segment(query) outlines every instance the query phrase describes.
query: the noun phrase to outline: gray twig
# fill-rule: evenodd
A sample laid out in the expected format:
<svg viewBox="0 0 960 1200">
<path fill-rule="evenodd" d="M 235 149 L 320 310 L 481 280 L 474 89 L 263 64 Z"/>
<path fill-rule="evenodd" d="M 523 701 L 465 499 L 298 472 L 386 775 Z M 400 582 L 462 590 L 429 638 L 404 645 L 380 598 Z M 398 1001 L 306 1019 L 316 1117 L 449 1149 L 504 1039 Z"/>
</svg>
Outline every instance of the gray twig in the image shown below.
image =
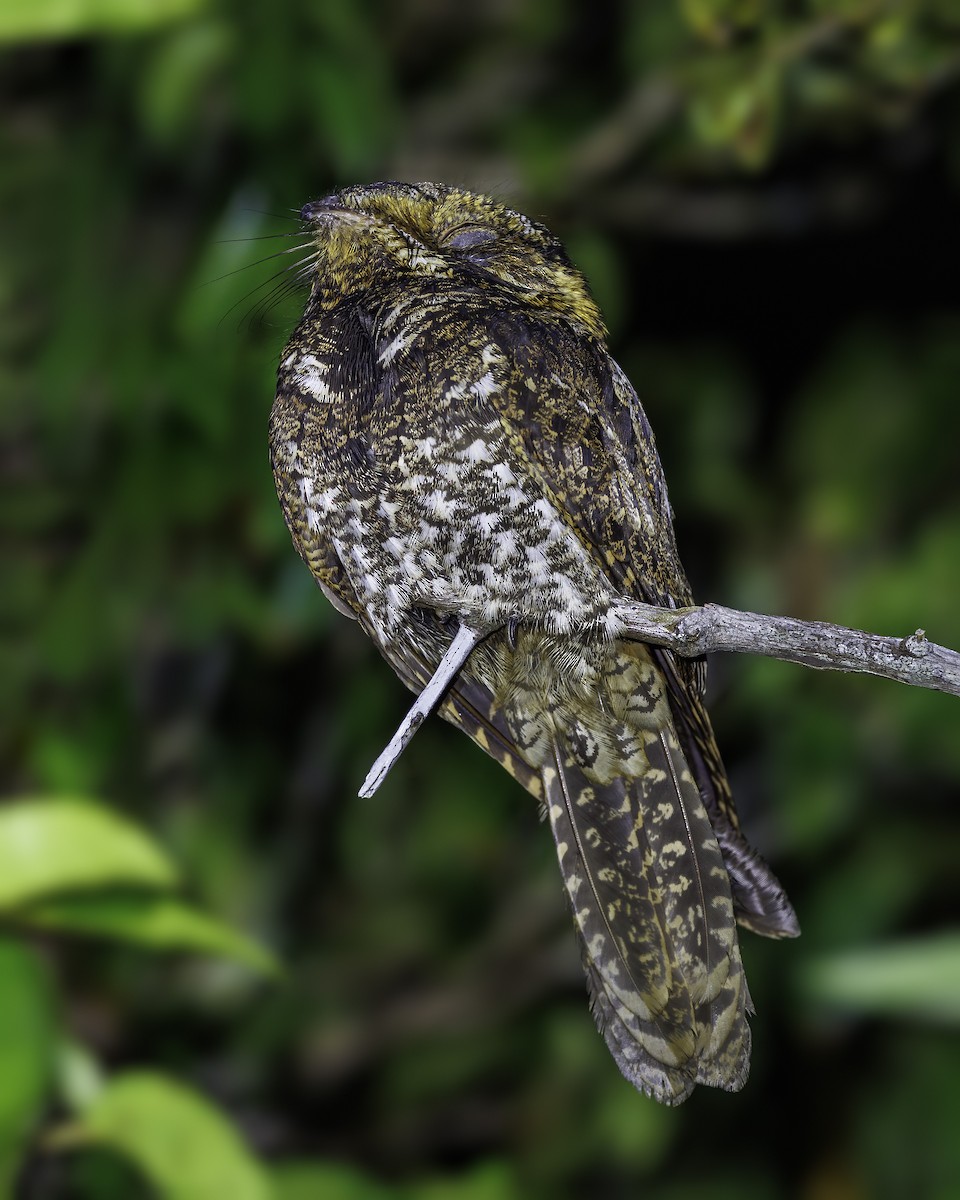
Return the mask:
<svg viewBox="0 0 960 1200">
<path fill-rule="evenodd" d="M 928 641 L 922 629 L 904 638 L 883 636 L 824 623 L 738 611 L 715 604 L 679 609 L 661 608 L 637 602 L 622 602 L 617 611 L 623 626 L 623 636 L 665 647 L 682 657 L 697 657 L 716 651 L 744 652 L 777 658 L 813 668 L 872 674 L 900 682 L 960 696 L 960 653 Z"/>
<path fill-rule="evenodd" d="M 465 625 L 461 625 L 431 679 L 419 695 L 398 729 L 370 770 L 358 794 L 363 799 L 372 796 L 427 716 L 431 714 L 465 662 L 473 648 L 481 641 L 484 634 Z"/>
</svg>

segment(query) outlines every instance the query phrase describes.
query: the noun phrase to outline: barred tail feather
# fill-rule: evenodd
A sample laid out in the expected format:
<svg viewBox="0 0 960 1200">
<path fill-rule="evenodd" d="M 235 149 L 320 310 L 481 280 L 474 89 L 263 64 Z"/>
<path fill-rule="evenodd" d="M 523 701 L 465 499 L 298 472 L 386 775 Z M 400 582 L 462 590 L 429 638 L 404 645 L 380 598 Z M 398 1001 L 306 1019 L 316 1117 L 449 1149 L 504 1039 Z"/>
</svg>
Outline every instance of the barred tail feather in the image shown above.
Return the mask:
<svg viewBox="0 0 960 1200">
<path fill-rule="evenodd" d="M 643 733 L 645 767 L 634 775 L 619 775 L 602 783 L 572 750 L 569 740 L 556 739 L 553 764 L 543 769 L 544 793 L 561 867 L 580 938 L 595 1019 L 620 1070 L 632 1084 L 664 1104 L 682 1103 L 698 1082 L 736 1091 L 746 1080 L 751 1039 L 746 1017 L 750 1002 L 737 942 L 730 886 L 717 840 L 672 726 L 658 730 Z M 638 732 L 630 730 L 624 738 L 636 742 Z"/>
<path fill-rule="evenodd" d="M 736 918 L 739 924 L 757 934 L 772 938 L 796 937 L 801 933 L 797 916 L 781 884 L 771 869 L 747 841 L 740 830 L 733 799 L 708 715 L 698 697 L 692 695 L 679 676 L 677 662 L 667 650 L 653 649 L 651 654 L 664 676 L 682 750 L 703 797 L 729 874 Z"/>
</svg>

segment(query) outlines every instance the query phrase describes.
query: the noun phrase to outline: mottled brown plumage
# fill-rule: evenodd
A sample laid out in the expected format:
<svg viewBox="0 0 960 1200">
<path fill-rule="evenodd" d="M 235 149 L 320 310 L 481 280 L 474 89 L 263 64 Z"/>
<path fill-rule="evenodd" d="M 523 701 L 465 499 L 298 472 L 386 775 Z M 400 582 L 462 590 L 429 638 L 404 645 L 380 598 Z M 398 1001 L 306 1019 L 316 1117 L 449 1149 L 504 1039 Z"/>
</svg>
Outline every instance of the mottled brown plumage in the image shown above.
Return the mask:
<svg viewBox="0 0 960 1200">
<path fill-rule="evenodd" d="M 665 485 L 650 428 L 630 383 L 606 350 L 602 320 L 582 278 L 547 229 L 485 197 L 437 185 L 388 183 L 346 189 L 302 210 L 315 246 L 307 308 L 283 355 L 271 423 L 271 452 L 277 487 L 294 543 L 332 603 L 362 624 L 401 679 L 416 692 L 425 686 L 461 624 L 484 635 L 445 696 L 439 711 L 506 767 L 547 809 L 578 932 L 595 1015 L 621 1071 L 636 1087 L 666 1103 L 679 1103 L 698 1082 L 736 1090 L 749 1069 L 749 1002 L 734 921 L 773 937 L 796 934 L 796 919 L 776 880 L 742 837 L 702 698 L 702 668 L 621 636 L 615 610 L 621 596 L 678 607 L 692 602 L 675 546 Z"/>
</svg>

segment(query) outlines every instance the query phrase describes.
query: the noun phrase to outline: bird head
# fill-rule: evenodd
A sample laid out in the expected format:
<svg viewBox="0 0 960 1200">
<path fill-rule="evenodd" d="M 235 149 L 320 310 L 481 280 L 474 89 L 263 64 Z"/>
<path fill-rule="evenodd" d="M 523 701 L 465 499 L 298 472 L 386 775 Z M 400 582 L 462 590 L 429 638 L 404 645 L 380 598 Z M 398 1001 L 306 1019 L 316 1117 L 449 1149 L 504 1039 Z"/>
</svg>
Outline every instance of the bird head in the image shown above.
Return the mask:
<svg viewBox="0 0 960 1200">
<path fill-rule="evenodd" d="M 311 268 L 312 300 L 328 309 L 345 298 L 377 289 L 385 280 L 396 282 L 398 274 L 411 289 L 424 282 L 435 288 L 442 278 L 455 285 L 489 291 L 491 300 L 512 300 L 575 323 L 599 338 L 605 334 L 602 318 L 581 273 L 574 267 L 560 242 L 544 227 L 491 198 L 442 184 L 386 182 L 345 188 L 304 206 L 300 214 L 316 245 Z"/>
</svg>

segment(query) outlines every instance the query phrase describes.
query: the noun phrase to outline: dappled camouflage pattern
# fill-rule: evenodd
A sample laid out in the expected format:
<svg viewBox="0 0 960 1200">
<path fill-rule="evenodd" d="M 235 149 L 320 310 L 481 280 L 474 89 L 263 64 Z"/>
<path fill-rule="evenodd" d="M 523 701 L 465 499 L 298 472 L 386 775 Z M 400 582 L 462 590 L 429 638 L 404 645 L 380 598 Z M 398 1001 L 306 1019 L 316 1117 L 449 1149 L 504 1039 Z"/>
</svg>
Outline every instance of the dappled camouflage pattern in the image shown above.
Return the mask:
<svg viewBox="0 0 960 1200">
<path fill-rule="evenodd" d="M 271 452 L 277 487 L 293 541 L 330 601 L 361 624 L 402 680 L 417 692 L 428 682 L 460 623 L 484 633 L 439 710 L 505 767 L 547 810 L 574 917 L 596 1018 L 621 1071 L 639 1089 L 668 1104 L 683 1101 L 697 1082 L 737 1090 L 749 1070 L 749 999 L 736 933 L 735 920 L 767 935 L 796 934 L 796 919 L 777 881 L 743 839 L 702 699 L 703 668 L 623 638 L 615 609 L 623 596 L 678 607 L 692 602 L 675 546 L 664 480 L 649 426 L 632 387 L 605 347 L 603 322 L 582 278 L 547 229 L 485 197 L 431 184 L 388 183 L 345 189 L 303 209 L 312 244 L 310 301 L 282 357 L 271 424 Z"/>
</svg>

